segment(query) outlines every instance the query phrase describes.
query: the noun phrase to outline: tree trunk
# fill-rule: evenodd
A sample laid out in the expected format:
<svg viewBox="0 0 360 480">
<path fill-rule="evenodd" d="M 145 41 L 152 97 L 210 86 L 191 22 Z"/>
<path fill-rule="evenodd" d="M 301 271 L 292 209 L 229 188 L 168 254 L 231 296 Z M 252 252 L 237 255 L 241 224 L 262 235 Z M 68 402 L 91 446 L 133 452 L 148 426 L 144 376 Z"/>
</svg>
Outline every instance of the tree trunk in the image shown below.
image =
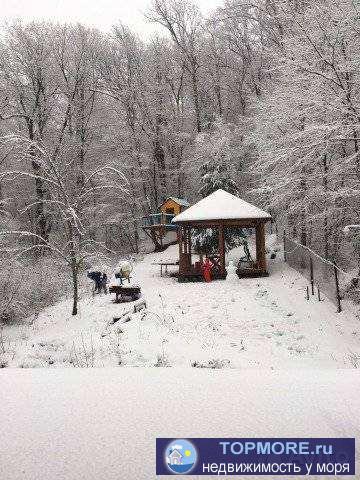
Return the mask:
<svg viewBox="0 0 360 480">
<path fill-rule="evenodd" d="M 156 164 L 154 161 L 153 170 L 153 182 L 154 200 L 154 208 L 156 209 L 158 208 L 159 200 L 158 196 L 157 179 L 157 173 Z"/>
<path fill-rule="evenodd" d="M 219 116 L 222 117 L 223 115 L 222 99 L 221 94 L 221 90 L 220 81 L 218 81 L 218 83 L 214 86 L 215 94 L 217 99 L 218 111 Z"/>
<path fill-rule="evenodd" d="M 39 162 L 36 157 L 37 157 L 35 148 L 32 144 L 30 147 L 30 154 L 32 161 L 32 166 L 34 174 L 37 176 L 35 180 L 35 189 L 36 193 L 37 203 L 35 207 L 35 216 L 36 234 L 42 237 L 46 241 L 48 240 L 51 227 L 50 227 L 44 206 L 44 201 L 46 197 L 46 191 L 43 180 L 37 177 L 41 176 L 41 167 Z M 32 121 L 29 121 L 28 128 L 29 138 L 31 141 L 35 141 L 35 136 L 34 127 Z"/>
<path fill-rule="evenodd" d="M 199 98 L 198 87 L 198 81 L 195 68 L 193 66 L 193 70 L 191 75 L 192 79 L 193 93 L 194 105 L 196 117 L 196 121 L 197 133 L 201 133 L 202 129 L 201 122 L 201 115 Z"/>
<path fill-rule="evenodd" d="M 139 252 L 139 238 L 138 225 L 136 219 L 134 222 L 134 235 L 135 249 L 135 253 L 138 254 Z"/>
<path fill-rule="evenodd" d="M 73 258 L 71 262 L 72 279 L 73 285 L 73 299 L 72 316 L 76 316 L 78 312 L 78 272 L 77 263 L 75 258 Z"/>
<path fill-rule="evenodd" d="M 79 265 L 77 259 L 77 255 L 75 245 L 75 238 L 73 226 L 70 220 L 67 223 L 68 233 L 67 231 L 68 236 L 69 254 L 70 265 L 72 277 L 73 295 L 73 301 L 72 314 L 73 316 L 77 315 L 78 311 L 78 275 Z"/>
<path fill-rule="evenodd" d="M 153 151 L 154 161 L 156 165 L 159 178 L 159 187 L 160 201 L 162 201 L 165 196 L 167 192 L 166 171 L 165 158 L 165 154 L 163 146 L 161 140 L 161 134 L 160 129 L 162 122 L 161 116 L 157 114 L 156 121 L 156 128 L 155 137 L 153 145 Z M 157 182 L 157 180 L 155 177 L 154 181 Z"/>
<path fill-rule="evenodd" d="M 327 196 L 328 188 L 328 169 L 327 156 L 325 153 L 323 156 L 323 186 L 325 193 L 325 200 L 326 204 L 325 205 L 324 228 L 324 255 L 327 260 L 329 257 L 329 236 L 328 213 Z"/>
<path fill-rule="evenodd" d="M 306 208 L 304 204 L 301 208 L 300 217 L 300 243 L 305 246 L 307 245 L 307 227 Z M 302 173 L 302 177 L 300 181 L 300 189 L 302 193 L 302 196 L 304 202 L 305 200 L 307 191 L 306 178 L 306 174 L 305 169 Z"/>
<path fill-rule="evenodd" d="M 85 160 L 86 152 L 85 154 L 86 142 L 86 133 L 85 102 L 85 95 L 84 86 L 82 85 L 80 89 L 79 109 L 79 116 L 77 128 L 77 134 L 79 138 L 78 164 L 78 172 L 76 182 L 80 191 L 83 188 L 85 179 L 84 170 L 85 164 Z"/>
</svg>

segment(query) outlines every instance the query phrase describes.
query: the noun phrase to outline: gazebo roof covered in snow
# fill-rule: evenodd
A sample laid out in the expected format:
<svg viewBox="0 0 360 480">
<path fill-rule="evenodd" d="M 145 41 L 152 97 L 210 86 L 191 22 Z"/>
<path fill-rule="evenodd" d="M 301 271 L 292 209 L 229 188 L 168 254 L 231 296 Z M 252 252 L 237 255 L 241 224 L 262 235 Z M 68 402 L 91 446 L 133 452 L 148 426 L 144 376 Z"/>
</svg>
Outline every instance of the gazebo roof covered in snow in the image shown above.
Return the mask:
<svg viewBox="0 0 360 480">
<path fill-rule="evenodd" d="M 219 189 L 195 204 L 172 219 L 172 223 L 176 223 L 217 220 L 253 219 L 262 219 L 270 220 L 272 215 L 247 202 L 221 189 Z"/>
</svg>

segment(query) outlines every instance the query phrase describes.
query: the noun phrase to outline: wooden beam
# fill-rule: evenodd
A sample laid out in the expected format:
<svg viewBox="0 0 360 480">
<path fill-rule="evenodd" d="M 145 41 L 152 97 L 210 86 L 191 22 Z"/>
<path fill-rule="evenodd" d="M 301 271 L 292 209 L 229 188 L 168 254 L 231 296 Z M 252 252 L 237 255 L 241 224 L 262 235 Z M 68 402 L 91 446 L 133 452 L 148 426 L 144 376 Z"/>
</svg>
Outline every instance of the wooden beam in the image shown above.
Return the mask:
<svg viewBox="0 0 360 480">
<path fill-rule="evenodd" d="M 191 256 L 188 251 L 188 232 L 186 226 L 180 226 L 179 229 L 179 275 L 185 275 L 189 274 L 190 268 L 190 260 Z"/>
<path fill-rule="evenodd" d="M 192 256 L 191 249 L 191 229 L 189 226 L 187 229 L 187 245 L 188 261 L 188 267 L 190 270 L 191 266 L 191 260 Z"/>
<path fill-rule="evenodd" d="M 271 220 L 270 218 L 252 218 L 254 219 L 248 218 L 250 219 L 226 219 L 220 220 L 222 219 L 212 220 L 201 220 L 181 222 L 177 222 L 177 225 L 187 227 L 201 227 L 205 228 L 210 227 L 219 227 L 219 225 L 228 226 L 236 226 L 252 228 L 259 224 L 263 224 Z"/>
<path fill-rule="evenodd" d="M 260 223 L 256 228 L 256 252 L 257 266 L 258 270 L 259 270 L 264 273 L 266 272 L 266 260 L 265 237 L 265 227 L 264 223 Z"/>
<path fill-rule="evenodd" d="M 225 274 L 225 242 L 224 231 L 224 227 L 225 226 L 221 225 L 219 227 L 219 244 L 220 264 L 220 268 L 221 274 Z"/>
</svg>

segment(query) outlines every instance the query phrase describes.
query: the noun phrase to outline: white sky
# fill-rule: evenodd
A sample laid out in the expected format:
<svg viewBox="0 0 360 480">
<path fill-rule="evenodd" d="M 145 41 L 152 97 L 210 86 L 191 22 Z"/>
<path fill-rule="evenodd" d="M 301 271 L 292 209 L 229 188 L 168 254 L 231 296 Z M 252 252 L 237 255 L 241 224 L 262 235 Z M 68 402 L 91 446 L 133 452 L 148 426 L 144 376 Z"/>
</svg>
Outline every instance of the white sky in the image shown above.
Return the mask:
<svg viewBox="0 0 360 480">
<path fill-rule="evenodd" d="M 80 22 L 89 26 L 95 26 L 102 30 L 109 30 L 113 24 L 120 20 L 135 30 L 142 36 L 148 37 L 156 28 L 154 25 L 149 23 L 144 19 L 143 14 L 150 5 L 151 0 L 0 0 L 0 23 L 15 18 L 21 18 L 25 20 L 40 19 L 50 19 L 61 22 L 65 21 L 71 23 Z M 222 0 L 193 0 L 201 9 L 205 14 L 222 4 Z"/>
</svg>

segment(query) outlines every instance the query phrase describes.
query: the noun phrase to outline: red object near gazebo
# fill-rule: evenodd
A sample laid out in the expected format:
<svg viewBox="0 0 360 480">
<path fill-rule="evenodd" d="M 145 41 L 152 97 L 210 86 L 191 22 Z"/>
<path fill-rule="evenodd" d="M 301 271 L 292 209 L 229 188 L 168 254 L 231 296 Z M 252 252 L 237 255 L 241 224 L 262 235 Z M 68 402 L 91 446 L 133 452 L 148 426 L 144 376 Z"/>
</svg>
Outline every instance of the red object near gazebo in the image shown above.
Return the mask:
<svg viewBox="0 0 360 480">
<path fill-rule="evenodd" d="M 209 195 L 178 215 L 171 221 L 178 226 L 179 260 L 179 268 L 178 277 L 179 281 L 191 281 L 202 280 L 203 272 L 197 268 L 199 261 L 192 265 L 192 252 L 191 229 L 208 228 L 219 229 L 219 253 L 213 257 L 214 266 L 211 273 L 212 279 L 225 279 L 227 274 L 225 264 L 225 239 L 224 230 L 231 227 L 254 228 L 256 235 L 256 261 L 245 268 L 237 271 L 239 276 L 267 276 L 265 241 L 265 224 L 272 219 L 270 214 L 221 189 Z"/>
<path fill-rule="evenodd" d="M 206 282 L 210 282 L 212 278 L 211 277 L 211 273 L 213 266 L 213 264 L 208 257 L 202 265 L 203 275 Z"/>
</svg>

